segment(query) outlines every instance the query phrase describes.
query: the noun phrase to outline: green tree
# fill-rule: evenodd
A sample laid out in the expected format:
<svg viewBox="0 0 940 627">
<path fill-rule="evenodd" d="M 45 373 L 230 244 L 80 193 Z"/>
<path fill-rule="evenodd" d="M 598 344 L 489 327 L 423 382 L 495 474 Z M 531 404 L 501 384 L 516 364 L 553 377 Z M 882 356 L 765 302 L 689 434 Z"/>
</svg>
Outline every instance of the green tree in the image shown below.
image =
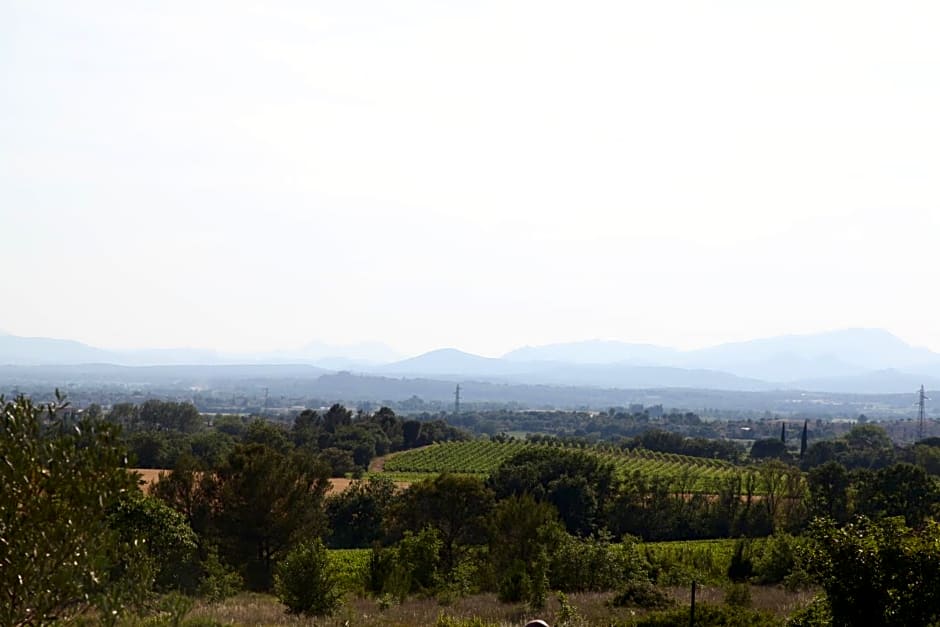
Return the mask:
<svg viewBox="0 0 940 627">
<path fill-rule="evenodd" d="M 342 405 L 337 403 L 331 406 L 327 412 L 323 415 L 323 426 L 325 430 L 332 433 L 338 428 L 342 426 L 347 426 L 351 424 L 352 418 L 352 412 Z"/>
<path fill-rule="evenodd" d="M 876 522 L 861 518 L 840 528 L 831 521 L 819 519 L 811 526 L 810 536 L 814 541 L 805 556 L 808 572 L 825 591 L 835 627 L 859 625 L 886 626 L 929 625 L 940 619 L 940 527 L 932 521 L 921 531 L 914 531 L 904 525 L 899 517 Z"/>
<path fill-rule="evenodd" d="M 540 502 L 527 495 L 511 496 L 499 502 L 490 517 L 489 530 L 489 552 L 492 568 L 497 580 L 501 599 L 508 601 L 519 601 L 538 589 L 540 582 L 532 580 L 546 576 L 549 555 L 554 554 L 565 536 L 564 527 L 559 521 L 557 511 L 550 503 Z"/>
<path fill-rule="evenodd" d="M 158 591 L 183 590 L 193 592 L 198 584 L 199 572 L 197 553 L 197 537 L 182 514 L 169 507 L 161 500 L 147 496 L 138 491 L 125 493 L 109 513 L 109 525 L 118 532 L 122 540 L 129 544 L 140 538 L 145 538 L 146 551 L 153 563 L 155 571 L 155 586 Z"/>
<path fill-rule="evenodd" d="M 790 455 L 785 443 L 779 439 L 772 438 L 756 440 L 753 444 L 750 453 L 750 457 L 754 459 L 766 459 L 770 458 L 783 459 L 788 459 Z"/>
<path fill-rule="evenodd" d="M 109 618 L 142 601 L 153 581 L 142 538 L 131 532 L 124 537 L 111 526 L 108 514 L 124 495 L 136 490 L 135 477 L 125 469 L 126 453 L 119 440 L 119 428 L 113 424 L 84 419 L 68 427 L 54 422 L 43 428 L 42 416 L 56 416 L 57 406 L 37 406 L 22 395 L 9 402 L 0 397 L 0 589 L 0 625 L 40 624 L 65 619 L 97 605 Z"/>
<path fill-rule="evenodd" d="M 201 428 L 203 421 L 197 408 L 190 403 L 181 403 L 152 399 L 145 402 L 139 409 L 139 420 L 147 428 L 161 430 L 169 430 L 187 433 L 194 432 Z"/>
<path fill-rule="evenodd" d="M 304 541 L 291 550 L 277 566 L 274 582 L 278 599 L 286 606 L 289 613 L 319 616 L 332 614 L 341 604 L 342 595 L 339 591 L 338 579 L 331 565 L 327 551 L 320 539 Z"/>
<path fill-rule="evenodd" d="M 903 516 L 910 525 L 919 526 L 931 511 L 938 500 L 938 491 L 935 481 L 920 467 L 904 463 L 900 463 L 873 471 L 859 471 L 856 482 L 857 486 L 856 508 L 859 513 L 874 517 L 887 516 Z"/>
<path fill-rule="evenodd" d="M 200 492 L 209 502 L 209 532 L 219 546 L 221 556 L 241 570 L 248 587 L 259 590 L 270 589 L 274 565 L 295 540 L 322 535 L 326 528 L 323 503 L 328 486 L 329 470 L 311 455 L 297 450 L 287 456 L 260 444 L 238 446 L 221 467 L 205 475 L 206 485 Z"/>
<path fill-rule="evenodd" d="M 807 478 L 810 497 L 810 514 L 817 516 L 825 516 L 840 522 L 844 522 L 848 519 L 849 511 L 848 491 L 851 483 L 849 474 L 845 467 L 834 461 L 829 461 L 809 471 Z"/>
<path fill-rule="evenodd" d="M 292 445 L 285 429 L 267 420 L 259 418 L 252 421 L 248 426 L 243 437 L 244 444 L 259 444 L 264 445 L 280 453 L 285 453 L 292 449 Z"/>
<path fill-rule="evenodd" d="M 413 484 L 395 502 L 392 515 L 396 526 L 401 530 L 419 531 L 429 526 L 438 532 L 442 545 L 442 567 L 447 573 L 456 566 L 461 554 L 461 546 L 469 544 L 480 544 L 486 541 L 486 520 L 494 504 L 493 494 L 480 479 L 444 473 L 432 479 Z"/>
<path fill-rule="evenodd" d="M 608 501 L 614 496 L 615 477 L 613 464 L 597 456 L 580 451 L 566 450 L 555 450 L 533 447 L 522 451 L 504 462 L 490 477 L 487 484 L 499 499 L 509 495 L 531 494 L 538 501 L 547 501 L 554 505 L 569 532 L 584 535 L 597 531 L 598 514 L 604 510 Z"/>
<path fill-rule="evenodd" d="M 395 485 L 389 478 L 378 476 L 374 476 L 365 481 L 357 481 L 338 494 L 330 495 L 326 501 L 326 513 L 331 531 L 329 537 L 329 544 L 335 548 L 360 548 L 367 547 L 382 539 L 387 515 L 395 496 Z"/>
</svg>

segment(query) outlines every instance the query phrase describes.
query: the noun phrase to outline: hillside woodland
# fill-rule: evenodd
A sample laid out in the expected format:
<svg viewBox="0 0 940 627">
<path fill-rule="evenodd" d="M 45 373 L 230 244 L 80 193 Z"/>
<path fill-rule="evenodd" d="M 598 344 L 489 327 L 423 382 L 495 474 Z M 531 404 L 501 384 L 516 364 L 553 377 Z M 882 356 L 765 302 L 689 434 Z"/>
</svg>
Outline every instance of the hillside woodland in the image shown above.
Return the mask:
<svg viewBox="0 0 940 627">
<path fill-rule="evenodd" d="M 858 425 L 840 437 L 791 448 L 784 433 L 779 447 L 757 439 L 749 453 L 735 444 L 653 431 L 599 443 L 548 436 L 474 438 L 442 421 L 403 420 L 388 408 L 354 414 L 341 406 L 298 412 L 289 425 L 235 416 L 204 417 L 190 405 L 156 401 L 73 414 L 62 402 L 41 406 L 22 396 L 2 402 L 0 425 L 0 591 L 0 625 L 33 625 L 77 619 L 108 624 L 208 624 L 225 619 L 228 599 L 271 599 L 285 615 L 338 616 L 367 623 L 434 599 L 438 606 L 432 622 L 445 625 L 515 623 L 539 614 L 564 625 L 586 621 L 628 625 L 689 624 L 689 607 L 680 590 L 696 582 L 725 592 L 696 606 L 695 625 L 927 625 L 940 619 L 940 528 L 935 521 L 940 494 L 935 478 L 940 441 L 897 447 L 877 425 Z M 159 481 L 144 492 L 133 467 L 165 468 Z M 794 601 L 770 609 L 754 602 L 775 589 Z M 347 490 L 330 491 L 330 477 L 354 478 Z M 384 472 L 371 462 L 382 456 Z"/>
</svg>

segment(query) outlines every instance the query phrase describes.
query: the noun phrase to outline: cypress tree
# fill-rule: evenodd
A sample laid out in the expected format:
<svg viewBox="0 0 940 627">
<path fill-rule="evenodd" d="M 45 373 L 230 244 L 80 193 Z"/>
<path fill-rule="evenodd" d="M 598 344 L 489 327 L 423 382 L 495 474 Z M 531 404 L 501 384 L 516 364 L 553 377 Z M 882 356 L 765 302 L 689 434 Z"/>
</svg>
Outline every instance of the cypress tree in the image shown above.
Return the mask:
<svg viewBox="0 0 940 627">
<path fill-rule="evenodd" d="M 807 448 L 808 432 L 808 420 L 804 420 L 804 424 L 801 437 L 800 458 L 804 456 Z"/>
</svg>

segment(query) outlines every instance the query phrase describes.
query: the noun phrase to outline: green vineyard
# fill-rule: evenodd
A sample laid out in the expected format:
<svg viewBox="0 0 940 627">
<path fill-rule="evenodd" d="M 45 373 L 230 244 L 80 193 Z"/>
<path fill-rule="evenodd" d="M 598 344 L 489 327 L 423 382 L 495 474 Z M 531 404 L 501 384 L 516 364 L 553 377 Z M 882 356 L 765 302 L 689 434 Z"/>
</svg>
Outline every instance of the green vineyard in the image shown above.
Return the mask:
<svg viewBox="0 0 940 627">
<path fill-rule="evenodd" d="M 582 449 L 612 462 L 620 473 L 625 476 L 636 473 L 647 478 L 664 478 L 668 480 L 672 489 L 687 493 L 718 493 L 723 481 L 753 471 L 721 460 L 694 457 L 639 449 L 625 450 L 597 448 Z M 487 475 L 512 456 L 529 447 L 548 447 L 549 445 L 515 441 L 502 443 L 484 440 L 441 443 L 398 454 L 388 459 L 385 464 L 385 471 L 399 475 L 431 475 L 447 472 L 465 474 Z"/>
</svg>

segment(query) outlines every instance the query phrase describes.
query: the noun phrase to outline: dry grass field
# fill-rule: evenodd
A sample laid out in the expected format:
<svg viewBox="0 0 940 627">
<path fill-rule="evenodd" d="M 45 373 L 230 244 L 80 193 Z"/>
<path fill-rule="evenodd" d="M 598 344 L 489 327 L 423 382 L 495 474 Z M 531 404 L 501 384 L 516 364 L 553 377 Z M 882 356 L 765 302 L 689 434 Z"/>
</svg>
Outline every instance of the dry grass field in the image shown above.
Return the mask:
<svg viewBox="0 0 940 627">
<path fill-rule="evenodd" d="M 153 486 L 159 479 L 159 474 L 163 472 L 171 472 L 167 470 L 135 468 L 130 470 L 141 475 L 140 486 L 145 493 L 149 494 Z M 331 478 L 329 492 L 334 493 L 342 492 L 350 486 L 355 480 L 346 478 Z M 411 483 L 400 481 L 395 481 L 396 486 L 401 489 L 407 487 Z"/>
<path fill-rule="evenodd" d="M 547 607 L 540 611 L 530 611 L 526 606 L 500 603 L 493 594 L 480 594 L 460 599 L 451 604 L 443 605 L 433 598 L 410 598 L 402 604 L 381 609 L 376 599 L 349 597 L 346 603 L 332 618 L 305 618 L 286 614 L 283 607 L 273 596 L 245 593 L 216 605 L 199 605 L 188 617 L 210 619 L 224 624 L 247 625 L 306 625 L 329 626 L 353 625 L 378 626 L 433 625 L 441 614 L 461 618 L 478 617 L 486 621 L 510 627 L 524 625 L 529 619 L 540 618 L 552 625 L 556 624 L 560 605 L 554 596 L 550 597 Z M 584 593 L 568 595 L 568 601 L 586 625 L 602 625 L 636 616 L 642 611 L 607 606 L 614 593 Z M 790 592 L 780 587 L 750 586 L 754 608 L 770 611 L 782 618 L 808 603 L 813 597 L 813 591 Z M 719 604 L 723 602 L 725 591 L 719 587 L 700 587 L 697 593 L 698 602 Z M 688 603 L 689 590 L 673 588 L 668 591 L 682 604 Z"/>
</svg>

